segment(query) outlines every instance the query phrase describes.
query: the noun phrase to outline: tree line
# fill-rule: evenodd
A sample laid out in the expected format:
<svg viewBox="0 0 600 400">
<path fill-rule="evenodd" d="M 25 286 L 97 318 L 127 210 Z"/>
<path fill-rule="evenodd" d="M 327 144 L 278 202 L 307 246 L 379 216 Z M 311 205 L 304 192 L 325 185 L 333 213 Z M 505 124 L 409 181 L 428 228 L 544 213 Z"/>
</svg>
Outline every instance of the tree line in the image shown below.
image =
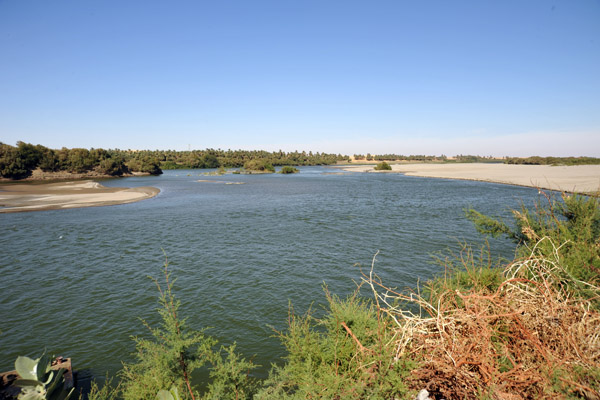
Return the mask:
<svg viewBox="0 0 600 400">
<path fill-rule="evenodd" d="M 588 157 L 547 157 L 534 156 L 525 158 L 506 157 L 504 164 L 541 165 L 596 165 L 600 164 L 600 158 Z"/>
<path fill-rule="evenodd" d="M 330 165 L 342 161 L 348 161 L 348 157 L 340 154 L 315 153 L 302 151 L 286 152 L 281 151 L 271 152 L 264 151 L 228 150 L 213 149 L 186 151 L 162 150 L 137 150 L 66 148 L 56 150 L 40 145 L 35 145 L 19 141 L 16 146 L 0 143 L 0 177 L 17 180 L 29 177 L 36 168 L 46 172 L 64 172 L 81 174 L 90 173 L 111 176 L 121 176 L 137 172 L 147 173 L 155 175 L 161 174 L 163 169 L 232 168 L 239 168 L 255 164 L 277 166 L 301 166 Z"/>
<path fill-rule="evenodd" d="M 14 147 L 0 142 L 0 177 L 17 180 L 29 177 L 34 170 L 38 168 L 45 172 L 64 172 L 80 174 L 93 172 L 101 175 L 120 176 L 136 172 L 146 173 L 157 175 L 162 173 L 159 161 L 155 158 L 149 155 L 141 153 L 125 152 L 118 150 L 91 149 L 79 148 L 54 150 L 41 145 L 34 145 L 20 141 Z"/>
</svg>

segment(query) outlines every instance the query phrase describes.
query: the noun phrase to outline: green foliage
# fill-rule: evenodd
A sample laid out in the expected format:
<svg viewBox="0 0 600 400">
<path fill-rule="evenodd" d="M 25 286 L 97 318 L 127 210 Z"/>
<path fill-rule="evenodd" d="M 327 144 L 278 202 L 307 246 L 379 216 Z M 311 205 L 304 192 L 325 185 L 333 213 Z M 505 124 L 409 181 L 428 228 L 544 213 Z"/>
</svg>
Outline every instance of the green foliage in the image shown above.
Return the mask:
<svg viewBox="0 0 600 400">
<path fill-rule="evenodd" d="M 35 146 L 19 141 L 16 148 L 5 144 L 0 144 L 0 176 L 12 179 L 22 179 L 30 176 L 33 169 L 35 169 L 39 162 L 42 155 L 39 146 Z"/>
<path fill-rule="evenodd" d="M 118 400 L 120 393 L 120 387 L 118 384 L 116 388 L 112 387 L 112 380 L 107 377 L 104 384 L 101 389 L 95 380 L 91 382 L 91 386 L 90 391 L 87 396 L 87 400 Z"/>
<path fill-rule="evenodd" d="M 244 168 L 246 171 L 269 172 L 274 173 L 275 171 L 274 167 L 273 166 L 268 160 L 264 159 L 256 159 L 248 161 L 244 164 Z"/>
<path fill-rule="evenodd" d="M 374 168 L 375 170 L 382 171 L 391 171 L 392 169 L 392 167 L 386 162 L 385 161 L 378 163 Z"/>
<path fill-rule="evenodd" d="M 493 263 L 488 246 L 482 246 L 477 253 L 472 247 L 465 243 L 459 253 L 449 252 L 435 257 L 436 263 L 444 267 L 444 275 L 436 277 L 426 282 L 423 288 L 423 297 L 428 299 L 428 301 L 434 305 L 441 296 L 454 296 L 455 302 L 457 306 L 462 306 L 463 302 L 457 292 L 465 293 L 469 291 L 487 293 L 494 293 L 498 288 L 500 284 L 504 281 L 503 270 Z"/>
<path fill-rule="evenodd" d="M 560 165 L 570 166 L 575 165 L 596 165 L 600 164 L 600 158 L 588 157 L 545 157 L 534 156 L 525 158 L 507 157 L 504 161 L 504 163 L 509 164 L 539 165 L 551 165 L 555 166 Z"/>
<path fill-rule="evenodd" d="M 138 172 L 147 173 L 153 175 L 159 175 L 163 173 L 160 167 L 160 163 L 157 159 L 150 156 L 144 155 L 140 155 L 131 159 L 127 162 L 127 166 L 131 171 Z"/>
<path fill-rule="evenodd" d="M 205 397 L 227 399 L 250 398 L 254 384 L 248 373 L 254 368 L 253 364 L 235 353 L 235 345 L 228 348 L 222 347 L 221 351 L 227 354 L 227 358 L 223 360 L 221 352 L 216 352 L 212 349 L 217 343 L 215 339 L 205 335 L 203 330 L 194 330 L 187 325 L 186 319 L 179 317 L 180 301 L 176 299 L 173 293 L 174 280 L 171 280 L 171 275 L 165 263 L 164 274 L 164 282 L 153 279 L 159 293 L 159 313 L 163 320 L 159 327 L 153 328 L 143 321 L 151 333 L 152 339 L 135 337 L 136 349 L 136 363 L 125 363 L 121 372 L 121 392 L 124 400 L 136 400 L 141 399 L 154 400 L 161 390 L 174 387 L 178 392 L 181 399 L 192 399 L 200 398 L 198 385 L 191 381 L 193 373 L 202 368 L 211 368 L 210 376 L 214 381 L 208 385 L 209 390 Z"/>
<path fill-rule="evenodd" d="M 56 152 L 53 150 L 40 145 L 36 146 L 40 152 L 40 156 L 38 166 L 42 170 L 48 172 L 58 171 L 60 168 L 60 163 Z"/>
<path fill-rule="evenodd" d="M 235 344 L 228 347 L 222 346 L 220 352 L 216 352 L 213 358 L 213 366 L 210 372 L 211 381 L 208 386 L 208 391 L 203 398 L 212 400 L 227 399 L 251 399 L 258 387 L 258 382 L 249 376 L 249 372 L 256 367 L 251 361 L 247 361 L 235 352 Z"/>
<path fill-rule="evenodd" d="M 279 332 L 280 338 L 287 351 L 286 363 L 283 367 L 274 366 L 264 388 L 256 395 L 257 399 L 296 399 L 319 398 L 352 399 L 367 398 L 379 398 L 383 399 L 404 398 L 408 390 L 404 383 L 405 379 L 412 367 L 412 363 L 396 356 L 391 323 L 386 316 L 377 311 L 370 301 L 357 297 L 357 294 L 343 300 L 326 292 L 330 308 L 322 319 L 315 319 L 310 312 L 302 316 L 297 316 L 290 310 L 287 332 Z"/>
<path fill-rule="evenodd" d="M 296 168 L 291 166 L 284 166 L 279 172 L 279 173 L 284 174 L 290 174 L 297 173 L 300 171 Z"/>
<path fill-rule="evenodd" d="M 91 154 L 89 150 L 82 148 L 77 148 L 69 150 L 66 162 L 67 170 L 74 173 L 83 173 L 92 169 L 93 169 L 96 164 L 95 156 Z"/>
<path fill-rule="evenodd" d="M 215 343 L 214 339 L 205 336 L 203 332 L 190 329 L 187 325 L 185 319 L 179 319 L 178 312 L 181 303 L 176 300 L 172 291 L 174 282 L 170 280 L 171 275 L 166 264 L 164 274 L 164 284 L 153 278 L 160 295 L 159 300 L 160 307 L 158 311 L 163 320 L 159 328 L 152 328 L 143 320 L 144 325 L 149 329 L 152 335 L 153 340 L 135 337 L 137 362 L 123 365 L 121 376 L 122 393 L 125 400 L 142 399 L 154 399 L 159 390 L 173 386 L 188 393 L 185 398 L 197 396 L 191 387 L 190 381 L 192 372 L 208 363 L 212 355 L 212 347 Z"/>
<path fill-rule="evenodd" d="M 21 179 L 25 178 L 31 174 L 31 168 L 26 163 L 24 159 L 20 158 L 18 150 L 11 146 L 3 144 L 0 147 L 0 176 L 5 178 L 16 179 Z"/>
<path fill-rule="evenodd" d="M 122 159 L 114 158 L 108 158 L 101 160 L 96 170 L 100 173 L 113 176 L 120 176 L 129 171 L 127 167 Z"/>
<path fill-rule="evenodd" d="M 511 229 L 506 223 L 472 210 L 467 210 L 467 216 L 481 233 L 493 235 L 505 235 L 512 239 L 518 244 L 517 255 L 521 257 L 528 257 L 534 247 L 539 253 L 551 259 L 556 254 L 568 277 L 570 282 L 580 282 L 570 289 L 580 295 L 587 296 L 587 284 L 598 285 L 600 282 L 600 207 L 598 198 L 564 194 L 560 199 L 553 198 L 542 192 L 543 198 L 535 204 L 533 210 L 527 209 L 523 204 L 520 211 L 514 210 L 513 214 L 516 227 Z M 551 240 L 542 240 L 546 238 Z"/>
<path fill-rule="evenodd" d="M 51 358 L 44 354 L 39 358 L 34 360 L 28 357 L 20 356 L 15 360 L 15 368 L 20 377 L 15 381 L 15 385 L 21 387 L 21 391 L 18 396 L 18 400 L 68 400 L 73 393 L 74 389 L 67 392 L 64 387 L 65 381 L 63 375 L 66 370 L 63 368 L 56 370 L 51 369 Z"/>
<path fill-rule="evenodd" d="M 200 168 L 217 168 L 221 166 L 218 159 L 215 154 L 207 153 L 203 155 L 202 154 L 201 161 L 202 167 Z"/>
</svg>

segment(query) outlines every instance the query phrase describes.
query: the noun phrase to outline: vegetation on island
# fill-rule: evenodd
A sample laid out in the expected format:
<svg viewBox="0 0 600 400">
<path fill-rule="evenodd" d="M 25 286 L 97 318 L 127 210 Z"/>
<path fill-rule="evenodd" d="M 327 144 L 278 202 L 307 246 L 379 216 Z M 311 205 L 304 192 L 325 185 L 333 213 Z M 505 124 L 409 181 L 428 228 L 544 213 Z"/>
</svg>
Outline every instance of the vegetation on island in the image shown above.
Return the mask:
<svg viewBox="0 0 600 400">
<path fill-rule="evenodd" d="M 391 171 L 392 169 L 392 167 L 386 162 L 385 161 L 378 163 L 374 168 L 375 170 L 380 171 Z"/>
<path fill-rule="evenodd" d="M 299 314 L 290 306 L 287 329 L 276 332 L 286 350 L 283 362 L 274 363 L 268 378 L 261 382 L 253 377 L 254 364 L 236 352 L 235 345 L 222 347 L 203 329 L 191 328 L 180 314 L 180 304 L 174 294 L 175 283 L 165 262 L 162 280 L 154 280 L 159 296 L 161 325 L 154 327 L 143 321 L 152 337 L 135 337 L 135 361 L 123 364 L 117 385 L 92 386 L 89 400 L 144 399 L 152 400 L 247 399 L 376 399 L 413 399 L 417 393 L 431 399 L 576 398 L 597 398 L 600 394 L 600 301 L 600 204 L 598 199 L 572 195 L 555 198 L 543 193 L 534 207 L 514 210 L 514 226 L 471 209 L 465 212 L 482 234 L 507 235 L 517 243 L 516 257 L 512 262 L 496 265 L 490 258 L 488 248 L 477 251 L 466 245 L 459 254 L 448 254 L 438 259 L 444 268 L 444 273 L 413 290 L 401 291 L 386 286 L 375 272 L 376 260 L 365 270 L 355 291 L 345 298 L 333 295 L 324 287 L 328 306 L 325 314 L 319 318 L 310 310 Z"/>
<path fill-rule="evenodd" d="M 297 173 L 300 171 L 296 168 L 291 166 L 283 166 L 279 172 L 279 173 L 284 174 L 292 174 Z"/>
<path fill-rule="evenodd" d="M 246 162 L 243 167 L 246 172 L 251 173 L 255 172 L 264 173 L 275 173 L 275 169 L 273 165 L 269 161 L 265 159 L 254 159 Z"/>
</svg>

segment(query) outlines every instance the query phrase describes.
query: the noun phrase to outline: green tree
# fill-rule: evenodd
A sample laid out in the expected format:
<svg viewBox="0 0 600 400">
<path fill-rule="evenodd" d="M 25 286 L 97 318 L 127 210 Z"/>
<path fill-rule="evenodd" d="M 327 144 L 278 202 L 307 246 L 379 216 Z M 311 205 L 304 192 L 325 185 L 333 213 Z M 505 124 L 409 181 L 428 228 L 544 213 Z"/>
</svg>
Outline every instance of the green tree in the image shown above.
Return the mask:
<svg viewBox="0 0 600 400">
<path fill-rule="evenodd" d="M 0 144 L 0 176 L 12 179 L 22 179 L 31 175 L 32 170 L 36 168 L 40 158 L 40 152 L 35 146 L 19 141 L 16 147 L 4 144 Z"/>
<path fill-rule="evenodd" d="M 218 168 L 220 165 L 218 158 L 213 154 L 207 153 L 208 154 L 204 154 L 201 158 L 201 161 L 203 165 L 203 168 Z"/>
<path fill-rule="evenodd" d="M 116 157 L 114 158 L 106 158 L 100 161 L 96 169 L 100 173 L 113 176 L 120 176 L 128 172 L 128 169 L 124 162 L 122 158 Z"/>
<path fill-rule="evenodd" d="M 75 148 L 69 150 L 66 162 L 67 166 L 67 171 L 75 173 L 83 173 L 93 169 L 96 164 L 94 157 L 94 155 L 90 153 L 90 151 L 84 148 Z"/>
</svg>

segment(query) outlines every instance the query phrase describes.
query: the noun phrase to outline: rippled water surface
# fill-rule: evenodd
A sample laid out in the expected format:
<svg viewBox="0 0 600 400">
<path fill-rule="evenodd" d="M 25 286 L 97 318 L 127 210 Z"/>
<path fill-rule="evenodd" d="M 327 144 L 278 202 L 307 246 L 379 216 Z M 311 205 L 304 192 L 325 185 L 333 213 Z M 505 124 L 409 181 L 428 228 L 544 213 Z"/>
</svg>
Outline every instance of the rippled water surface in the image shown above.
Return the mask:
<svg viewBox="0 0 600 400">
<path fill-rule="evenodd" d="M 367 267 L 379 249 L 375 271 L 391 286 L 410 287 L 440 271 L 440 267 L 431 263 L 431 254 L 457 245 L 457 241 L 482 242 L 477 232 L 464 217 L 464 207 L 509 217 L 509 209 L 534 200 L 537 190 L 486 183 L 411 177 L 395 174 L 330 173 L 338 170 L 307 166 L 298 174 L 200 176 L 198 171 L 166 171 L 164 175 L 103 181 L 106 186 L 156 186 L 162 191 L 153 199 L 127 205 L 0 215 L 0 317 L 0 370 L 11 370 L 15 358 L 21 354 L 36 356 L 43 351 L 73 357 L 74 368 L 89 368 L 96 374 L 115 373 L 135 349 L 130 336 L 147 334 L 138 318 L 157 323 L 157 291 L 147 276 L 160 276 L 166 253 L 176 279 L 176 294 L 182 301 L 182 311 L 194 328 L 211 327 L 207 332 L 226 344 L 237 341 L 239 350 L 262 365 L 261 375 L 283 354 L 278 340 L 272 337 L 272 328 L 283 329 L 290 300 L 301 313 L 313 303 L 318 310 L 324 302 L 322 283 L 340 295 L 350 294 L 361 274 L 357 263 Z M 495 240 L 490 243 L 496 254 L 510 258 L 515 247 L 507 240 Z M 197 182 L 202 179 L 216 182 Z"/>
</svg>

